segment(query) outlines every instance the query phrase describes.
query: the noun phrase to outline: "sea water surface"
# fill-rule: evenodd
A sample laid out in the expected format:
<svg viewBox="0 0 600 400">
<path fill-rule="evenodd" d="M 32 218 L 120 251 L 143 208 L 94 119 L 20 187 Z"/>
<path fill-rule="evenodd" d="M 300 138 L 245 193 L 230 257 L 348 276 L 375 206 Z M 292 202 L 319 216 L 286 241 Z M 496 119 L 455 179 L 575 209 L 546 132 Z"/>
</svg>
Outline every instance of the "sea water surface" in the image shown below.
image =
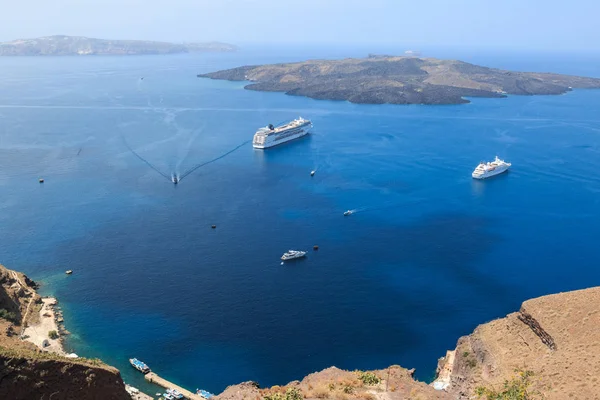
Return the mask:
<svg viewBox="0 0 600 400">
<path fill-rule="evenodd" d="M 193 390 L 197 387 L 216 392 L 241 381 L 254 380 L 263 385 L 282 384 L 331 365 L 349 369 L 383 368 L 393 363 L 416 369 L 418 378 L 432 378 L 438 357 L 479 324 L 517 310 L 521 302 L 535 296 L 599 285 L 600 185 L 600 91 L 576 90 L 565 95 L 473 100 L 471 104 L 456 106 L 359 105 L 243 90 L 244 83 L 196 79 L 196 74 L 245 64 L 365 55 L 356 49 L 249 50 L 234 54 L 127 57 L 0 58 L 0 262 L 44 283 L 42 293 L 56 295 L 64 309 L 67 329 L 72 332 L 66 346 L 81 356 L 98 357 L 119 368 L 128 383 L 155 392 L 126 361 L 132 356 L 147 362 L 156 373 Z M 505 68 L 559 72 L 600 77 L 600 56 L 460 53 L 439 51 L 430 53 Z M 247 142 L 258 127 L 299 117 L 311 118 L 315 134 L 284 146 L 257 152 Z M 470 175 L 477 163 L 497 155 L 514 164 L 510 172 L 487 181 L 474 181 Z M 241 145 L 235 152 L 193 171 L 175 187 L 168 178 L 172 171 L 186 172 Z M 281 265 L 279 258 L 288 249 L 310 250 L 307 259 Z M 356 210 L 349 218 L 341 215 L 348 209 Z"/>
</svg>

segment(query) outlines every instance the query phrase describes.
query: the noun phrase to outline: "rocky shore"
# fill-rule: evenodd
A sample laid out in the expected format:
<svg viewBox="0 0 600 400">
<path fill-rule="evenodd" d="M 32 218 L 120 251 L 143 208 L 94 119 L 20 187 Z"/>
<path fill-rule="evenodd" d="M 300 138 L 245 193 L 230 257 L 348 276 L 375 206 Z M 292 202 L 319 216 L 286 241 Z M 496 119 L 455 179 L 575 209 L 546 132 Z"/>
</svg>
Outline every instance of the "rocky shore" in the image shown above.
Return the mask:
<svg viewBox="0 0 600 400">
<path fill-rule="evenodd" d="M 67 333 L 62 324 L 62 314 L 54 298 L 42 298 L 36 293 L 37 285 L 24 274 L 7 269 L 0 265 L 0 399 L 23 400 L 50 398 L 54 400 L 80 399 L 85 400 L 90 399 L 130 400 L 131 396 L 127 392 L 118 370 L 95 359 L 71 358 L 64 352 L 61 341 L 61 336 Z M 50 331 L 56 331 L 54 339 L 50 337 Z"/>
<path fill-rule="evenodd" d="M 600 79 L 571 76 L 549 73 L 515 72 L 480 66 L 460 61 L 430 58 L 382 56 L 372 56 L 363 59 L 315 60 L 293 63 L 252 66 L 246 66 L 199 75 L 199 77 L 237 81 L 252 81 L 244 87 L 249 90 L 283 92 L 287 94 L 326 100 L 340 100 L 358 103 L 383 104 L 454 104 L 469 103 L 468 97 L 479 97 L 498 98 L 510 95 L 554 95 L 566 93 L 573 88 L 600 88 Z"/>
</svg>

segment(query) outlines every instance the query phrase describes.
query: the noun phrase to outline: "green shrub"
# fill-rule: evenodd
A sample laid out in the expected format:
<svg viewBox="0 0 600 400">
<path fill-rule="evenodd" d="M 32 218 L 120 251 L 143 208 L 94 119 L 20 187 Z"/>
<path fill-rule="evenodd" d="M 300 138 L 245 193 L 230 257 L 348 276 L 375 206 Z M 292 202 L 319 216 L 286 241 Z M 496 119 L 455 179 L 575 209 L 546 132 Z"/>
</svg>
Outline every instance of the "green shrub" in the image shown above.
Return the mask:
<svg viewBox="0 0 600 400">
<path fill-rule="evenodd" d="M 532 391 L 530 390 L 531 382 L 530 378 L 535 374 L 531 371 L 524 371 L 518 369 L 514 371 L 519 375 L 508 382 L 508 380 L 504 381 L 503 389 L 499 391 L 483 387 L 479 387 L 474 390 L 479 399 L 492 400 L 533 400 L 541 398 L 539 392 Z"/>
<path fill-rule="evenodd" d="M 48 335 L 50 339 L 58 339 L 59 337 L 59 336 L 56 330 L 52 330 L 48 332 Z"/>
<path fill-rule="evenodd" d="M 303 397 L 298 388 L 288 388 L 286 392 L 285 399 L 286 400 L 301 400 L 304 398 Z"/>
<path fill-rule="evenodd" d="M 375 373 L 371 372 L 358 371 L 358 375 L 359 380 L 361 380 L 364 385 L 374 385 L 378 384 L 382 381 L 381 380 Z"/>
<path fill-rule="evenodd" d="M 268 394 L 264 396 L 264 400 L 283 400 L 285 399 L 283 395 L 280 393 L 276 393 L 272 394 Z"/>
<path fill-rule="evenodd" d="M 11 322 L 15 323 L 17 322 L 17 318 L 16 314 L 5 309 L 0 309 L 0 318 L 7 320 Z"/>
</svg>

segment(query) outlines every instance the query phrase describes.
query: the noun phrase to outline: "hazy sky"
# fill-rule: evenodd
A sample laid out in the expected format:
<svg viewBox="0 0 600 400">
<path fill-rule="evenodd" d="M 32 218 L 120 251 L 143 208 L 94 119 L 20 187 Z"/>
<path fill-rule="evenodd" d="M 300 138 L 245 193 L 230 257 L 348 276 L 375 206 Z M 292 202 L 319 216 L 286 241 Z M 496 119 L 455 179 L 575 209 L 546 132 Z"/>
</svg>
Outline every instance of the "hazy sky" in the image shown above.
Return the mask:
<svg viewBox="0 0 600 400">
<path fill-rule="evenodd" d="M 120 39 L 145 39 L 171 41 L 195 41 L 216 40 L 240 44 L 249 43 L 345 43 L 351 44 L 396 43 L 411 46 L 434 46 L 505 47 L 537 49 L 566 48 L 600 50 L 600 0 L 345 0 L 0 0 L 0 40 L 61 34 Z"/>
</svg>

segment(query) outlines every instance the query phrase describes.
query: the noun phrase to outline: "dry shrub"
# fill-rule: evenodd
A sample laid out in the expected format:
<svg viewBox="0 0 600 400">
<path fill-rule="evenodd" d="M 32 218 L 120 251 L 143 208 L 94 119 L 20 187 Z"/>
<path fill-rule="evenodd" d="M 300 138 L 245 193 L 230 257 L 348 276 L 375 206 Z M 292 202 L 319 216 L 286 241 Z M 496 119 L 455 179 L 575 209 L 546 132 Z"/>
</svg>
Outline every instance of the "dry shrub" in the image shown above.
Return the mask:
<svg viewBox="0 0 600 400">
<path fill-rule="evenodd" d="M 321 386 L 316 387 L 308 397 L 312 397 L 322 399 L 328 399 L 331 393 L 328 387 L 324 385 L 319 385 Z"/>
<path fill-rule="evenodd" d="M 366 392 L 361 395 L 361 397 L 362 399 L 367 400 L 376 400 L 376 396 L 374 394 L 367 392 Z"/>
<path fill-rule="evenodd" d="M 348 400 L 349 396 L 346 394 L 342 392 L 336 392 L 334 398 L 337 400 Z"/>
</svg>

